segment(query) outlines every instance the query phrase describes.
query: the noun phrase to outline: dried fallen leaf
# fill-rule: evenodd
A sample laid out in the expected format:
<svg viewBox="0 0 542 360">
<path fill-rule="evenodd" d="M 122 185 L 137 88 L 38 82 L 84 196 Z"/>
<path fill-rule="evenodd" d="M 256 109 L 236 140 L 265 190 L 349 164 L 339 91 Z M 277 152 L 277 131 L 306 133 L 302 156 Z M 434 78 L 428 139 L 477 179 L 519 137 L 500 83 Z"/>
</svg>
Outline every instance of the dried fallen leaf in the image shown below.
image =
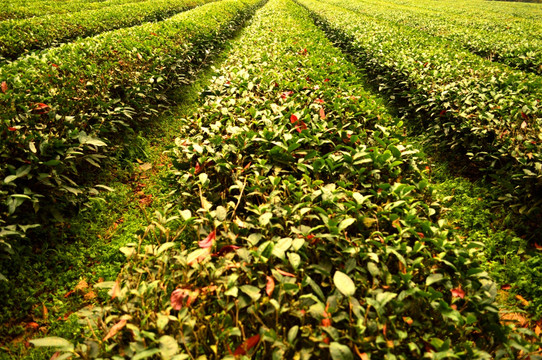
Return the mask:
<svg viewBox="0 0 542 360">
<path fill-rule="evenodd" d="M 108 333 L 103 339 L 103 341 L 105 341 L 113 337 L 114 336 L 126 325 L 127 321 L 126 319 L 122 319 L 110 329 Z"/>
<path fill-rule="evenodd" d="M 25 327 L 28 328 L 34 329 L 35 330 L 39 328 L 39 324 L 35 322 L 30 322 L 28 323 L 27 323 Z"/>
<path fill-rule="evenodd" d="M 523 305 L 527 307 L 529 306 L 529 301 L 528 301 L 523 297 L 521 295 L 517 295 L 514 297 L 522 303 L 522 305 Z"/>
<path fill-rule="evenodd" d="M 95 299 L 97 296 L 95 292 L 93 291 L 91 291 L 89 292 L 84 295 L 84 299 L 89 300 Z"/>
<path fill-rule="evenodd" d="M 522 314 L 518 313 L 505 313 L 500 316 L 501 320 L 504 324 L 516 324 L 522 327 L 528 324 L 528 319 L 523 316 Z"/>
<path fill-rule="evenodd" d="M 153 165 L 150 163 L 142 163 L 144 164 L 139 165 L 140 170 L 143 171 L 148 171 L 148 170 L 152 169 Z"/>
<path fill-rule="evenodd" d="M 78 291 L 83 292 L 89 287 L 88 283 L 84 280 L 82 280 L 75 286 L 74 291 Z"/>
</svg>

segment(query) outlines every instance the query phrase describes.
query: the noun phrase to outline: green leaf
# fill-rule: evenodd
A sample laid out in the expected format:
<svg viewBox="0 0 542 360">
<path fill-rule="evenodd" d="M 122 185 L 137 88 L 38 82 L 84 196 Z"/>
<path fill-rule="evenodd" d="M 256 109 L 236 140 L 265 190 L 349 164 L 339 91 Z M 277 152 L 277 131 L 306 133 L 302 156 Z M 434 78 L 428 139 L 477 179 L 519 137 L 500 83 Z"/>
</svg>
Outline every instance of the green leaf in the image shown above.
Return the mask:
<svg viewBox="0 0 542 360">
<path fill-rule="evenodd" d="M 263 214 L 259 217 L 259 222 L 262 227 L 264 227 L 268 225 L 273 215 L 271 212 L 267 212 Z"/>
<path fill-rule="evenodd" d="M 353 296 L 355 292 L 356 288 L 354 283 L 351 278 L 347 275 L 339 271 L 336 271 L 334 276 L 333 279 L 334 283 L 337 288 L 343 295 L 348 296 Z"/>
<path fill-rule="evenodd" d="M 344 230 L 357 221 L 356 220 L 355 218 L 346 218 L 339 223 L 338 227 L 339 231 L 343 231 Z"/>
<path fill-rule="evenodd" d="M 221 221 L 225 220 L 227 216 L 227 212 L 226 208 L 222 206 L 218 206 L 216 209 L 216 216 L 219 221 Z"/>
<path fill-rule="evenodd" d="M 37 339 L 30 340 L 28 341 L 37 347 L 53 347 L 58 348 L 65 351 L 71 351 L 74 349 L 74 345 L 66 339 L 58 337 L 52 336 L 54 337 L 49 337 Z"/>
<path fill-rule="evenodd" d="M 156 348 L 154 349 L 145 350 L 143 351 L 138 353 L 130 359 L 133 360 L 139 360 L 148 358 L 156 354 L 161 352 L 161 350 Z"/>
<path fill-rule="evenodd" d="M 253 301 L 257 301 L 261 296 L 260 289 L 254 286 L 250 285 L 244 285 L 240 287 L 240 290 L 251 298 Z"/>
<path fill-rule="evenodd" d="M 426 285 L 429 286 L 430 286 L 435 283 L 443 280 L 444 279 L 444 275 L 439 273 L 435 273 L 430 275 L 429 275 L 426 280 Z"/>
<path fill-rule="evenodd" d="M 17 179 L 19 177 L 16 175 L 11 175 L 7 176 L 4 180 L 4 183 L 7 184 Z"/>
<path fill-rule="evenodd" d="M 160 351 L 162 358 L 162 359 L 166 360 L 170 359 L 179 352 L 179 346 L 177 340 L 171 336 L 167 335 L 163 335 L 159 340 L 160 346 Z"/>
<path fill-rule="evenodd" d="M 60 164 L 61 162 L 60 160 L 52 159 L 54 160 L 50 160 L 44 163 L 44 165 L 51 166 L 56 166 Z"/>
<path fill-rule="evenodd" d="M 293 343 L 297 337 L 299 329 L 299 326 L 295 325 L 288 331 L 288 336 L 287 334 L 288 342 L 292 344 L 294 344 Z"/>
<path fill-rule="evenodd" d="M 337 342 L 331 342 L 330 346 L 329 347 L 331 356 L 333 360 L 354 360 L 353 355 L 349 347 L 348 347 Z"/>
</svg>

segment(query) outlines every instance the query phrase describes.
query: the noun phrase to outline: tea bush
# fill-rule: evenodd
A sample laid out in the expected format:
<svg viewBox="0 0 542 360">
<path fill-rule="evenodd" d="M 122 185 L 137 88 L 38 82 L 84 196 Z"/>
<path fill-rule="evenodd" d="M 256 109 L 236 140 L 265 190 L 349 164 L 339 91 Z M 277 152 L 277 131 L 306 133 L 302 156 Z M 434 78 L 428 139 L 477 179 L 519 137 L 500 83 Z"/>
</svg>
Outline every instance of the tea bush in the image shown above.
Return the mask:
<svg viewBox="0 0 542 360">
<path fill-rule="evenodd" d="M 155 114 L 168 103 L 167 93 L 173 88 L 188 81 L 207 58 L 218 50 L 227 38 L 233 35 L 259 5 L 259 0 L 236 1 L 228 0 L 202 6 L 163 21 L 109 32 L 26 57 L 0 68 L 1 89 L 0 94 L 0 180 L 0 235 L 5 243 L 6 236 L 22 234 L 30 226 L 47 221 L 54 216 L 61 217 L 62 204 L 72 201 L 84 193 L 95 194 L 101 187 L 80 186 L 81 179 L 95 171 L 111 151 L 117 151 L 123 144 L 108 148 L 119 131 L 144 122 Z"/>
<path fill-rule="evenodd" d="M 540 131 L 542 118 L 541 96 L 542 78 L 494 63 L 448 44 L 448 42 L 402 25 L 381 20 L 322 2 L 310 0 L 298 1 L 310 9 L 317 23 L 326 30 L 331 38 L 352 54 L 358 65 L 374 75 L 374 81 L 381 91 L 386 91 L 407 116 L 413 119 L 412 124 L 432 142 L 446 152 L 455 152 L 490 176 L 503 194 L 501 200 L 523 214 L 540 214 L 542 174 L 542 136 Z"/>
<path fill-rule="evenodd" d="M 159 21 L 178 13 L 211 1 L 195 0 L 180 1 L 166 0 L 157 0 L 113 6 L 97 10 L 44 16 L 12 21 L 0 22 L 0 61 L 2 57 L 12 60 L 31 50 L 48 48 L 78 37 L 92 36 L 107 31 L 132 26 L 151 21 Z"/>
<path fill-rule="evenodd" d="M 87 341 L 76 346 L 63 339 L 49 338 L 31 341 L 37 345 L 53 345 L 89 357 L 138 359 L 152 356 L 167 359 L 249 357 L 253 358 L 354 359 L 354 354 L 363 359 L 459 358 L 466 359 L 514 358 L 519 350 L 530 351 L 523 342 L 499 321 L 495 286 L 476 261 L 481 244 L 462 242 L 439 217 L 441 205 L 434 200 L 432 186 L 423 176 L 416 150 L 404 140 L 402 123 L 389 115 L 381 102 L 360 86 L 365 80 L 312 22 L 307 11 L 289 0 L 271 0 L 255 17 L 216 74 L 212 83 L 202 94 L 201 107 L 191 116 L 181 119 L 182 129 L 172 151 L 170 205 L 155 214 L 155 220 L 138 236 L 138 242 L 121 249 L 129 261 L 116 280 L 98 285 L 109 290 L 111 301 L 101 312 L 84 310 L 79 315 L 94 324 Z"/>
<path fill-rule="evenodd" d="M 448 11 L 438 11 L 434 8 L 420 7 L 395 3 L 375 3 L 335 0 L 330 2 L 339 6 L 394 23 L 402 24 L 415 29 L 450 41 L 452 45 L 458 45 L 478 55 L 493 61 L 501 62 L 511 67 L 542 75 L 542 50 L 540 24 L 523 19 L 510 18 L 510 14 L 484 14 L 478 17 L 472 9 L 461 14 L 455 14 Z M 461 4 L 453 3 L 453 9 L 465 9 Z M 484 8 L 485 4 L 480 4 L 480 8 Z"/>
</svg>

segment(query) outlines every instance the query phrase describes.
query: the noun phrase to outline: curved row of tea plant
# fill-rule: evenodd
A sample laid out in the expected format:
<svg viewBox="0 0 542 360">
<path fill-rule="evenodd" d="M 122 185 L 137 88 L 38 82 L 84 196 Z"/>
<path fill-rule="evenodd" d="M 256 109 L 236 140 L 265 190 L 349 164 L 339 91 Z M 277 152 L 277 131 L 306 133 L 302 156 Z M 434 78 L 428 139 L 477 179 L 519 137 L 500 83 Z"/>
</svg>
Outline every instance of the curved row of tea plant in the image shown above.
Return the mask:
<svg viewBox="0 0 542 360">
<path fill-rule="evenodd" d="M 391 23 L 322 2 L 310 0 L 298 1 L 310 9 L 317 21 L 335 41 L 347 49 L 353 55 L 359 65 L 375 76 L 374 80 L 380 88 L 391 95 L 406 100 L 396 102 L 401 109 L 416 118 L 428 139 L 449 151 L 468 156 L 473 163 L 490 175 L 502 186 L 505 198 L 522 204 L 531 203 L 540 192 L 542 177 L 542 78 L 487 61 L 466 51 L 449 46 L 447 42 L 401 25 Z M 529 210 L 538 211 L 537 206 L 524 206 Z"/>
<path fill-rule="evenodd" d="M 538 24 L 536 31 L 532 31 L 528 28 L 518 27 L 512 30 L 502 28 L 494 25 L 494 21 L 488 21 L 482 18 L 483 24 L 478 20 L 472 21 L 472 14 L 461 16 L 455 16 L 448 13 L 440 13 L 426 9 L 416 8 L 386 3 L 366 1 L 337 0 L 329 3 L 395 23 L 399 23 L 451 41 L 458 44 L 476 54 L 512 67 L 542 75 L 542 23 Z M 472 27 L 473 23 L 479 23 L 478 26 Z"/>
<path fill-rule="evenodd" d="M 432 201 L 432 189 L 421 173 L 416 151 L 403 140 L 403 125 L 392 118 L 376 98 L 362 88 L 363 78 L 312 22 L 307 11 L 289 0 L 270 0 L 238 40 L 210 86 L 202 94 L 201 107 L 181 121 L 182 128 L 172 152 L 174 167 L 170 173 L 169 204 L 139 238 L 139 242 L 122 249 L 129 262 L 116 281 L 98 285 L 111 288 L 112 299 L 96 328 L 89 332 L 91 342 L 75 349 L 65 340 L 65 350 L 84 352 L 92 347 L 102 349 L 94 355 L 107 358 L 120 355 L 137 358 L 159 354 L 165 359 L 206 356 L 231 359 L 244 355 L 257 359 L 353 359 L 355 354 L 363 359 L 457 358 L 468 359 L 513 356 L 510 344 L 519 345 L 505 337 L 508 329 L 500 325 L 494 300 L 495 287 L 475 261 L 479 244 L 462 244 L 437 217 L 440 205 Z M 47 345 L 52 339 L 32 340 L 36 345 Z"/>
<path fill-rule="evenodd" d="M 430 8 L 444 13 L 466 15 L 471 14 L 473 22 L 480 18 L 484 18 L 494 22 L 495 26 L 502 26 L 504 22 L 510 24 L 519 21 L 526 20 L 533 21 L 542 21 L 542 9 L 539 5 L 533 4 L 529 4 L 522 2 L 507 2 L 495 1 L 473 0 L 475 1 L 465 0 L 456 1 L 450 0 L 445 0 L 431 3 Z M 422 8 L 427 8 L 429 4 L 418 0 L 407 0 L 403 1 L 393 0 L 385 0 L 394 3 Z"/>
<path fill-rule="evenodd" d="M 19 20 L 0 22 L 0 58 L 15 59 L 24 53 L 34 49 L 44 49 L 75 38 L 95 35 L 110 30 L 133 26 L 146 22 L 159 21 L 178 13 L 211 1 L 212 0 L 149 0 L 144 2 L 119 5 L 93 11 L 86 11 L 67 14 L 58 14 Z"/>
<path fill-rule="evenodd" d="M 144 122 L 167 102 L 167 92 L 178 85 L 187 82 L 209 54 L 216 52 L 226 38 L 232 35 L 259 5 L 260 0 L 233 1 L 226 0 L 202 6 L 160 22 L 118 30 L 65 45 L 39 54 L 26 57 L 0 68 L 0 122 L 0 217 L 5 236 L 36 220 L 31 214 L 45 207 L 57 214 L 62 200 L 81 194 L 84 190 L 77 183 L 99 166 L 109 151 L 106 138 L 112 139 L 118 130 Z M 50 210 L 43 214 L 50 216 Z"/>
<path fill-rule="evenodd" d="M 0 21 L 3 21 L 11 19 L 19 19 L 45 15 L 50 14 L 61 14 L 89 10 L 94 10 L 120 4 L 140 2 L 146 0 L 110 0 L 100 1 L 78 0 L 62 1 L 50 0 L 36 1 L 20 0 L 18 1 L 7 1 L 2 3 L 3 6 L 0 10 Z"/>
</svg>

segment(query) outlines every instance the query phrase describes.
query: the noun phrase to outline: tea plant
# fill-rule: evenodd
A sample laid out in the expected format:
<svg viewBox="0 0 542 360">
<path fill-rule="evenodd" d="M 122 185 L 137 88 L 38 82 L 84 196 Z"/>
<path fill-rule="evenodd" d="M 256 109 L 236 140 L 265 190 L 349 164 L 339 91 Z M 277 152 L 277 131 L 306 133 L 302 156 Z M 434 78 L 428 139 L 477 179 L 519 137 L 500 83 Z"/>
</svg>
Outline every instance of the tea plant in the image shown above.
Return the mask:
<svg viewBox="0 0 542 360">
<path fill-rule="evenodd" d="M 100 167 L 110 151 L 117 151 L 123 147 L 118 141 L 114 147 L 107 146 L 114 144 L 119 132 L 149 119 L 168 103 L 168 92 L 174 87 L 188 82 L 208 56 L 218 51 L 226 39 L 234 34 L 259 5 L 259 0 L 235 1 L 229 0 L 205 5 L 161 22 L 108 32 L 96 37 L 77 41 L 43 53 L 29 56 L 0 68 L 1 89 L 0 94 L 0 118 L 2 122 L 0 148 L 0 211 L 2 240 L 9 236 L 21 235 L 30 227 L 62 216 L 62 207 L 84 194 L 96 194 L 101 186 L 81 185 L 81 172 L 86 177 Z"/>
<path fill-rule="evenodd" d="M 97 10 L 45 16 L 15 21 L 0 22 L 0 61 L 2 57 L 12 60 L 31 50 L 48 48 L 78 37 L 92 36 L 107 31 L 136 25 L 152 21 L 159 21 L 180 12 L 210 1 L 200 1 L 196 0 L 184 1 L 161 0 L 159 1 L 149 1 L 113 6 Z"/>
<path fill-rule="evenodd" d="M 491 178 L 503 194 L 501 200 L 521 213 L 535 216 L 540 213 L 540 190 L 542 175 L 541 125 L 542 111 L 540 103 L 542 78 L 493 63 L 453 46 L 442 40 L 398 24 L 394 24 L 328 4 L 331 1 L 298 0 L 302 4 L 309 8 L 318 24 L 325 29 L 333 40 L 351 54 L 359 66 L 374 75 L 374 84 L 396 101 L 396 105 L 412 120 L 412 127 L 426 134 L 428 141 L 439 146 L 444 151 L 457 153 Z"/>
<path fill-rule="evenodd" d="M 374 2 L 370 1 L 354 2 L 348 1 L 333 1 L 334 4 L 394 23 L 398 23 L 432 35 L 443 38 L 489 60 L 500 62 L 512 67 L 542 75 L 542 53 L 540 23 L 519 19 L 510 20 L 510 15 L 504 15 L 500 18 L 487 16 L 476 17 L 471 11 L 458 15 L 445 11 L 437 11 L 431 8 L 408 6 L 396 2 L 392 3 Z M 453 9 L 462 9 L 460 5 L 453 3 Z"/>
<path fill-rule="evenodd" d="M 79 312 L 82 317 L 93 324 L 86 343 L 75 345 L 58 337 L 31 341 L 38 346 L 56 345 L 68 354 L 92 357 L 144 358 L 154 356 L 166 359 L 251 357 L 256 358 L 312 358 L 353 359 L 355 354 L 362 359 L 457 358 L 512 358 L 531 349 L 499 321 L 495 286 L 476 261 L 481 244 L 462 242 L 439 217 L 441 206 L 434 198 L 431 184 L 422 176 L 417 151 L 404 140 L 402 123 L 389 115 L 378 99 L 360 87 L 364 79 L 312 23 L 307 11 L 288 0 L 271 0 L 256 16 L 217 73 L 211 85 L 202 93 L 201 106 L 193 115 L 180 120 L 183 126 L 172 153 L 170 204 L 155 214 L 155 220 L 139 235 L 138 242 L 123 248 L 128 263 L 115 281 L 99 285 L 110 289 L 111 301 L 100 313 Z"/>
</svg>

